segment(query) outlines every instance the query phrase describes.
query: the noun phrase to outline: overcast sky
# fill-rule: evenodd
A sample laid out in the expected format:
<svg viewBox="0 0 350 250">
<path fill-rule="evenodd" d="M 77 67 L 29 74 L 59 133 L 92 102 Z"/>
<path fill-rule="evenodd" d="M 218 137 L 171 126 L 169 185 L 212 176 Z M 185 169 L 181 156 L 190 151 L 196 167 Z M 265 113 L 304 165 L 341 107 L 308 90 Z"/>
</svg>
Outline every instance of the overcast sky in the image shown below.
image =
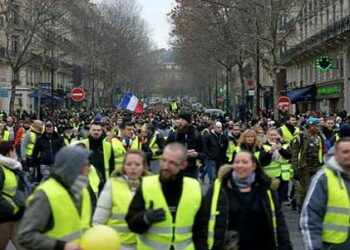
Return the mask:
<svg viewBox="0 0 350 250">
<path fill-rule="evenodd" d="M 171 9 L 175 4 L 175 0 L 137 0 L 142 8 L 142 16 L 148 23 L 151 30 L 151 36 L 155 44 L 160 48 L 169 48 L 168 42 L 169 40 L 170 25 L 167 18 L 167 13 L 169 13 Z M 93 0 L 93 2 L 103 2 L 103 0 Z M 122 0 L 127 1 L 129 0 Z"/>
<path fill-rule="evenodd" d="M 148 22 L 152 31 L 152 37 L 156 45 L 160 48 L 169 48 L 168 42 L 169 40 L 170 25 L 167 19 L 167 15 L 166 14 L 170 12 L 171 8 L 175 5 L 175 0 L 137 0 L 142 7 L 143 18 Z"/>
</svg>

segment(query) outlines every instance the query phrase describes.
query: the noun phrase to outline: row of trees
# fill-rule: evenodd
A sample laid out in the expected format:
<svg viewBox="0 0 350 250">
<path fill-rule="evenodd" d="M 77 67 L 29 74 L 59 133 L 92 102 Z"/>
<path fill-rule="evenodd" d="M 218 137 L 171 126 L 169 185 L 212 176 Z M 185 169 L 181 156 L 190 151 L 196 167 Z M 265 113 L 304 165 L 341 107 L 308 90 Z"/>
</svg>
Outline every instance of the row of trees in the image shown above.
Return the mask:
<svg viewBox="0 0 350 250">
<path fill-rule="evenodd" d="M 294 34 L 296 25 L 306 2 L 302 0 L 221 0 L 179 0 L 177 5 L 170 13 L 173 28 L 172 33 L 172 44 L 177 54 L 179 60 L 186 70 L 188 79 L 192 82 L 192 88 L 205 90 L 212 89 L 213 83 L 217 83 L 218 73 L 224 72 L 227 98 L 226 106 L 230 108 L 230 97 L 242 96 L 240 104 L 244 104 L 247 72 L 244 72 L 244 67 L 248 62 L 255 66 L 251 77 L 259 81 L 259 69 L 261 65 L 275 84 L 276 80 L 276 69 L 282 65 L 279 59 L 280 48 L 286 45 L 287 38 Z M 236 66 L 240 86 L 232 86 L 233 70 Z M 229 93 L 232 89 L 234 93 Z"/>
<path fill-rule="evenodd" d="M 54 75 L 57 70 L 71 72 L 72 78 L 76 85 L 83 84 L 81 80 L 84 75 L 89 81 L 89 90 L 92 106 L 95 106 L 96 88 L 103 89 L 103 99 L 114 103 L 117 87 L 122 90 L 139 89 L 151 82 L 154 69 L 155 59 L 151 51 L 152 45 L 149 39 L 149 32 L 144 20 L 140 16 L 140 9 L 135 0 L 124 1 L 120 0 L 108 0 L 98 4 L 83 0 L 0 0 L 0 15 L 2 16 L 3 26 L 0 33 L 0 45 L 3 51 L 3 55 L 11 69 L 12 73 L 10 107 L 10 112 L 13 112 L 17 86 L 20 84 L 20 71 L 28 67 L 40 72 L 39 83 L 43 81 L 45 71 L 51 72 L 51 83 L 54 83 Z M 51 84 L 52 94 L 55 84 Z"/>
</svg>

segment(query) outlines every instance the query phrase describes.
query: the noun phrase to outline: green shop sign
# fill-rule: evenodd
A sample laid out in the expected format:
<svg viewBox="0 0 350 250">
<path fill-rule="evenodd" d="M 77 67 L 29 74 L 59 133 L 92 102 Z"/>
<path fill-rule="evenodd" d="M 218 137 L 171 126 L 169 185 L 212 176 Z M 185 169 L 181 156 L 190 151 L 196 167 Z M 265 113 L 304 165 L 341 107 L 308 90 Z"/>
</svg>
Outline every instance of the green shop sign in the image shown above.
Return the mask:
<svg viewBox="0 0 350 250">
<path fill-rule="evenodd" d="M 317 95 L 325 95 L 338 94 L 342 92 L 342 90 L 340 86 L 323 86 L 325 87 L 321 87 L 317 88 Z"/>
</svg>

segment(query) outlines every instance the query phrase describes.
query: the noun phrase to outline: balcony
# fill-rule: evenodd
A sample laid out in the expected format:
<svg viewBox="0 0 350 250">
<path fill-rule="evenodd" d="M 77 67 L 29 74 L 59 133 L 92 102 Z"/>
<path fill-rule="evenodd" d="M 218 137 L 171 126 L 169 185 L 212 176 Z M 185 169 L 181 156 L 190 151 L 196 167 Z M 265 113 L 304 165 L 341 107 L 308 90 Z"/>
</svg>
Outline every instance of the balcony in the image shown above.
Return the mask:
<svg viewBox="0 0 350 250">
<path fill-rule="evenodd" d="M 326 42 L 344 36 L 350 31 L 350 15 L 347 15 L 340 20 L 331 25 L 293 47 L 292 47 L 281 54 L 280 58 L 283 63 L 287 63 L 292 60 L 297 56 L 316 48 L 322 45 Z"/>
</svg>

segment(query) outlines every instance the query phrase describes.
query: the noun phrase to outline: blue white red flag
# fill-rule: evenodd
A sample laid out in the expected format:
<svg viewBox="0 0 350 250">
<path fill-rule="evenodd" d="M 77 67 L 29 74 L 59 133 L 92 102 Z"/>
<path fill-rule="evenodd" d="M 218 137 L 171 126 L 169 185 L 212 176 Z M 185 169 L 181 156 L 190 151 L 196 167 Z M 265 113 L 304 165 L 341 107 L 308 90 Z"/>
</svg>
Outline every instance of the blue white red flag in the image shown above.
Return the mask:
<svg viewBox="0 0 350 250">
<path fill-rule="evenodd" d="M 143 105 L 141 101 L 134 95 L 130 93 L 125 93 L 122 98 L 118 106 L 118 108 L 122 109 L 126 109 L 136 113 L 142 113 L 143 111 Z"/>
</svg>

